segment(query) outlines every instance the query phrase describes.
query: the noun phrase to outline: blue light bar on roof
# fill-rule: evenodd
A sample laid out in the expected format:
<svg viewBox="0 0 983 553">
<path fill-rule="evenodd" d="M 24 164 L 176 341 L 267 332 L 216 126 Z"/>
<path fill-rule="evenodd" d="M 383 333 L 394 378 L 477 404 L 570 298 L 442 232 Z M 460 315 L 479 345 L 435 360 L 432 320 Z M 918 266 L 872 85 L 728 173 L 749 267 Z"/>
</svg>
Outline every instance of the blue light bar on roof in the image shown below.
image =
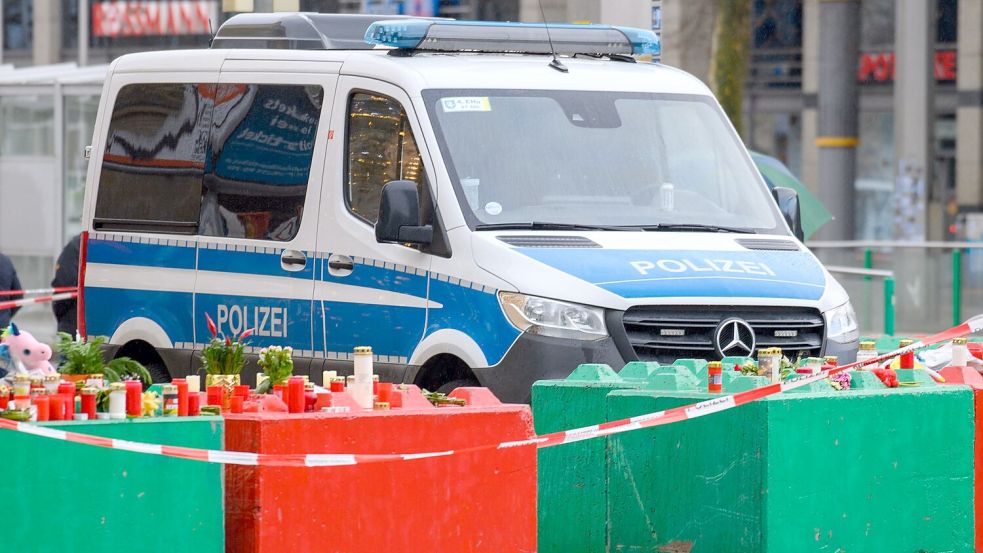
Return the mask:
<svg viewBox="0 0 983 553">
<path fill-rule="evenodd" d="M 462 21 L 404 20 L 380 20 L 371 24 L 365 33 L 365 41 L 370 44 L 413 50 L 549 54 L 551 50 L 550 41 L 558 54 L 622 55 L 645 54 L 659 55 L 660 51 L 659 37 L 651 31 L 634 28 L 598 25 L 551 24 L 547 26 L 541 23 L 521 23 Z"/>
</svg>

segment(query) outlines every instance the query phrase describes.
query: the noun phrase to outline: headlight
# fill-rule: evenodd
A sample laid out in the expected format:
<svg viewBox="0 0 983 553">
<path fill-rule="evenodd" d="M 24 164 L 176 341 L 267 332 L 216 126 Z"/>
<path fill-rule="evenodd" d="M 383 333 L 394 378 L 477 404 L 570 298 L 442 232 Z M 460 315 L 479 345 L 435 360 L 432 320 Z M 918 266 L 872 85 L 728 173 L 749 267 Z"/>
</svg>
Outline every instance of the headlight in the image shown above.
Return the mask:
<svg viewBox="0 0 983 553">
<path fill-rule="evenodd" d="M 510 292 L 499 292 L 499 300 L 503 310 L 510 322 L 521 331 L 537 335 L 584 340 L 598 340 L 608 336 L 602 309 Z"/>
<path fill-rule="evenodd" d="M 839 307 L 830 310 L 825 313 L 827 329 L 827 337 L 832 340 L 838 343 L 850 343 L 859 339 L 859 328 L 856 316 L 852 304 L 848 301 Z"/>
</svg>

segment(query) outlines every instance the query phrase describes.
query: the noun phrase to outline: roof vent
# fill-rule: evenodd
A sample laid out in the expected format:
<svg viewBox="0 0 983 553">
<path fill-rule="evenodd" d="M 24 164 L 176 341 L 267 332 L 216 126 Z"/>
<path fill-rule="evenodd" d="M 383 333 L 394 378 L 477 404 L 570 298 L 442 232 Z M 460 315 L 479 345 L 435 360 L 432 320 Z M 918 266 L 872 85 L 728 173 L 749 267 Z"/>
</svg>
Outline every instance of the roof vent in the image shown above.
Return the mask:
<svg viewBox="0 0 983 553">
<path fill-rule="evenodd" d="M 388 15 L 332 14 L 282 12 L 278 13 L 248 13 L 235 15 L 221 25 L 211 43 L 211 48 L 238 48 L 310 50 L 362 50 L 375 48 L 364 41 L 366 31 L 375 21 L 413 18 Z"/>
</svg>

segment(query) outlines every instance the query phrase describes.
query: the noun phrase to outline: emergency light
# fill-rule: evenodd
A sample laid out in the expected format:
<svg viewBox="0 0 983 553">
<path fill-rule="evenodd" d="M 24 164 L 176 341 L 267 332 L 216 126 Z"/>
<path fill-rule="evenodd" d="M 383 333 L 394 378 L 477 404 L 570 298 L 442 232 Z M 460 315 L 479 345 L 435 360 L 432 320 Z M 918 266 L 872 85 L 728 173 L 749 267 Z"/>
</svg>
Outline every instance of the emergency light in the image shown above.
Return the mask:
<svg viewBox="0 0 983 553">
<path fill-rule="evenodd" d="M 659 55 L 661 42 L 656 34 L 648 30 L 618 26 L 526 23 L 470 21 L 440 21 L 420 19 L 375 21 L 366 29 L 365 40 L 369 44 L 386 46 L 404 50 L 422 50 L 452 52 L 471 52 L 549 54 L 554 50 L 559 54 L 622 55 L 645 54 Z"/>
</svg>

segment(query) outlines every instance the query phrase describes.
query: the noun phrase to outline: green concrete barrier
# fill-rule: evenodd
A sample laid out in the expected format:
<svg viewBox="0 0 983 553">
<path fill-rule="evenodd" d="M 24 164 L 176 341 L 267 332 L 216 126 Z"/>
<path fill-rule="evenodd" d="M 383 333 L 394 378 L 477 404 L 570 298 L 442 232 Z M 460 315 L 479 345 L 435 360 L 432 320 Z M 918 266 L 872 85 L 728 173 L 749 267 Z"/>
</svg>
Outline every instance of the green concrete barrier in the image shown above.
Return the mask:
<svg viewBox="0 0 983 553">
<path fill-rule="evenodd" d="M 607 534 L 606 511 L 606 475 L 607 441 L 602 438 L 557 446 L 539 451 L 538 526 L 539 541 L 538 550 L 542 553 L 564 553 L 578 551 L 603 551 Z M 681 359 L 673 363 L 678 369 L 656 363 L 630 362 L 617 373 L 608 365 L 584 364 L 576 368 L 567 379 L 535 382 L 532 391 L 532 406 L 536 433 L 542 434 L 596 424 L 605 420 L 605 397 L 613 390 L 641 388 L 657 381 L 663 388 L 674 386 L 678 389 L 695 389 L 706 386 L 706 361 Z"/>
<path fill-rule="evenodd" d="M 0 482 L 0 493 L 4 506 L 0 532 L 4 551 L 58 552 L 79 551 L 130 551 L 171 553 L 185 551 L 220 553 L 224 551 L 224 523 L 221 469 L 219 465 L 77 444 L 0 429 L 0 448 L 5 458 L 5 470 Z M 126 440 L 198 448 L 222 449 L 222 423 L 219 417 L 193 417 L 177 419 L 43 423 L 47 427 Z"/>
<path fill-rule="evenodd" d="M 608 540 L 604 551 L 731 551 L 776 553 L 794 551 L 973 551 L 973 399 L 968 387 L 938 386 L 918 378 L 919 387 L 887 389 L 863 376 L 853 379 L 866 388 L 839 392 L 822 383 L 805 392 L 784 394 L 694 420 L 608 437 Z M 712 396 L 698 392 L 637 389 L 611 391 L 606 397 L 608 421 L 684 405 Z M 725 391 L 746 387 L 754 377 L 737 377 Z"/>
</svg>

